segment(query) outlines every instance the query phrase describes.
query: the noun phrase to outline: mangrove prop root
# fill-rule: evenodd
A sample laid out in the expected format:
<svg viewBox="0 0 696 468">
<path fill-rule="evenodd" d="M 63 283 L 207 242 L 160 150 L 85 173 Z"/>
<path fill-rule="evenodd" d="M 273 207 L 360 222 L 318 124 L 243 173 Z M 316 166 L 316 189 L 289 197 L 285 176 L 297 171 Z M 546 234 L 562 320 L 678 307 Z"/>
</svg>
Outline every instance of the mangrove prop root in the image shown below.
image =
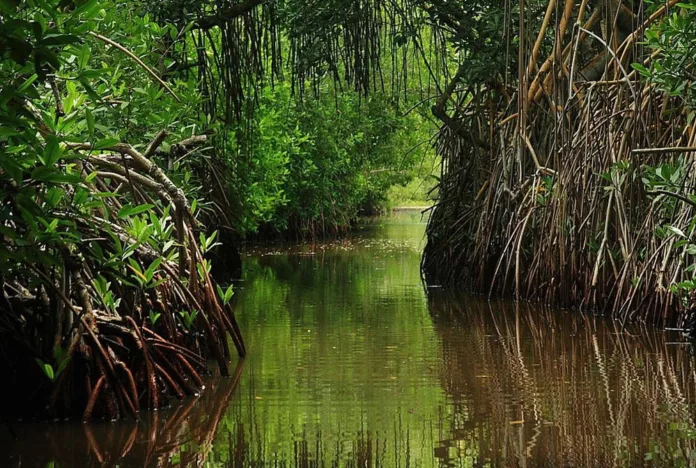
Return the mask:
<svg viewBox="0 0 696 468">
<path fill-rule="evenodd" d="M 519 54 L 530 61 L 521 63 L 516 93 L 501 93 L 495 79 L 457 91 L 458 75 L 444 91 L 432 113 L 443 122 L 436 147 L 443 160 L 438 202 L 430 217 L 423 266 L 427 279 L 442 284 L 462 285 L 485 293 L 523 297 L 563 306 L 578 306 L 613 314 L 624 320 L 687 321 L 690 298 L 676 297 L 670 286 L 694 279 L 688 267 L 695 262 L 687 251 L 696 211 L 689 189 L 696 174 L 690 160 L 696 149 L 696 128 L 682 99 L 663 92 L 655 84 L 641 82 L 630 63 L 638 62 L 649 68 L 660 52 L 643 51 L 638 40 L 646 25 L 659 22 L 676 2 L 671 0 L 645 20 L 631 19 L 622 2 L 614 2 L 619 8 L 598 8 L 594 3 L 565 1 L 565 8 L 551 8 L 551 0 L 540 28 L 559 23 L 556 34 L 538 31 L 537 40 Z M 646 167 L 675 166 L 673 188 L 666 189 L 645 187 Z M 541 53 L 542 36 L 553 42 Z M 658 235 L 668 224 L 673 230 L 668 234 Z M 464 109 L 450 105 L 466 101 Z"/>
<path fill-rule="evenodd" d="M 56 255 L 61 261 L 54 265 L 28 263 L 22 277 L 0 281 L 0 349 L 3 355 L 18 355 L 18 363 L 0 363 L 0 373 L 12 376 L 14 403 L 5 413 L 22 417 L 28 412 L 39 416 L 112 417 L 131 415 L 137 420 L 141 408 L 157 408 L 167 403 L 169 395 L 179 398 L 200 393 L 203 387 L 202 373 L 207 372 L 207 352 L 216 359 L 222 375 L 227 375 L 230 355 L 227 339 L 231 338 L 239 357 L 246 353 L 240 330 L 231 307 L 221 305 L 213 279 L 207 273 L 200 275 L 198 266 L 204 260 L 198 245 L 197 230 L 200 226 L 184 193 L 157 164 L 156 159 L 163 151 L 159 149 L 168 135 L 160 131 L 142 153 L 129 144 L 120 143 L 96 151 L 92 143 L 68 143 L 66 151 L 77 153 L 82 171 L 97 176 L 84 186 L 96 192 L 111 192 L 116 194 L 93 211 L 54 213 L 76 224 L 80 235 L 89 241 L 56 247 Z M 132 236 L 128 220 L 117 215 L 123 207 L 144 201 L 158 205 L 151 211 L 163 217 L 168 205 L 173 240 L 179 240 L 163 253 Z M 94 248 L 114 255 L 114 241 L 133 252 L 129 259 L 138 263 L 144 271 L 157 260 L 160 264 L 153 276 L 154 286 L 146 289 L 121 281 L 116 273 L 94 259 Z M 206 143 L 206 136 L 195 136 L 171 146 L 171 152 L 191 151 Z M 108 304 L 95 284 L 100 277 L 111 283 L 111 292 L 121 305 Z M 180 311 L 198 311 L 190 330 L 184 327 Z M 42 312 L 53 314 L 47 326 L 38 323 L 34 316 Z M 53 372 L 54 377 L 48 380 L 37 363 Z M 54 350 L 45 343 L 55 343 Z M 48 137 L 50 129 L 40 135 Z"/>
<path fill-rule="evenodd" d="M 83 414 L 83 420 L 87 421 L 87 420 L 91 419 L 92 412 L 93 410 L 100 392 L 106 381 L 106 377 L 102 375 L 97 382 L 92 391 L 86 407 Z"/>
</svg>

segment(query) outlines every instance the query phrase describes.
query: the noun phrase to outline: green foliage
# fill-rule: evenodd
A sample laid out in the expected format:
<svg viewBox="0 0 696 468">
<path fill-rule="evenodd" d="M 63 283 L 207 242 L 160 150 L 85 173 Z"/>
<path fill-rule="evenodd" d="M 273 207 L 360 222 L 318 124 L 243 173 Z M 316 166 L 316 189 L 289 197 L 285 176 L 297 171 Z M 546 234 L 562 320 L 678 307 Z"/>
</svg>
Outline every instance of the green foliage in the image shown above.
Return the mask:
<svg viewBox="0 0 696 468">
<path fill-rule="evenodd" d="M 152 326 L 155 326 L 157 322 L 161 316 L 161 313 L 158 313 L 153 310 L 150 310 L 149 312 L 149 316 L 150 322 Z"/>
<path fill-rule="evenodd" d="M 518 11 L 518 3 L 514 2 L 510 5 L 503 2 L 489 2 L 471 1 L 453 2 L 446 0 L 433 0 L 421 5 L 429 14 L 430 20 L 436 27 L 444 30 L 460 61 L 466 64 L 464 78 L 468 83 L 489 82 L 505 75 L 507 70 L 516 67 L 517 58 L 514 51 L 517 44 L 516 31 Z M 528 20 L 540 20 L 538 13 L 542 11 L 536 2 L 531 1 L 528 9 L 537 12 L 528 15 Z M 506 40 L 506 37 L 513 37 L 511 41 Z"/>
<path fill-rule="evenodd" d="M 55 373 L 51 364 L 45 362 L 38 358 L 36 360 L 42 371 L 43 371 L 45 376 L 51 381 L 55 380 Z"/>
<path fill-rule="evenodd" d="M 387 194 L 387 208 L 412 207 L 425 207 L 431 205 L 437 194 L 433 187 L 437 182 L 437 178 L 435 174 L 439 174 L 440 168 L 440 162 L 438 157 L 434 154 L 426 157 L 424 163 L 408 170 L 409 176 L 413 177 L 409 181 L 391 186 Z"/>
<path fill-rule="evenodd" d="M 404 119 L 385 97 L 377 95 L 364 99 L 351 92 L 334 95 L 329 88 L 318 97 L 300 100 L 290 94 L 289 84 L 263 89 L 255 119 L 251 122 L 249 163 L 246 170 L 243 199 L 247 201 L 243 219 L 243 229 L 250 231 L 263 229 L 281 232 L 288 230 L 300 234 L 318 235 L 338 232 L 348 227 L 361 211 L 375 211 L 386 203 L 388 189 L 396 183 L 405 184 L 415 176 L 411 168 L 429 155 L 430 148 L 418 143 L 429 138 L 429 130 L 418 113 Z"/>
<path fill-rule="evenodd" d="M 686 159 L 682 156 L 672 160 L 668 160 L 654 166 L 646 165 L 642 167 L 641 179 L 648 193 L 654 197 L 653 209 L 655 213 L 655 218 L 658 224 L 655 228 L 654 234 L 657 239 L 663 239 L 672 238 L 675 251 L 680 253 L 683 266 L 683 273 L 670 286 L 670 291 L 681 298 L 684 307 L 688 308 L 693 299 L 691 296 L 696 289 L 696 240 L 694 234 L 696 227 L 696 218 L 687 219 L 685 224 L 682 220 L 675 219 L 680 207 L 684 203 L 696 204 L 696 195 L 690 194 L 680 195 L 684 182 L 688 176 L 688 165 Z"/>
<path fill-rule="evenodd" d="M 70 45 L 80 41 L 74 30 L 86 22 L 77 11 L 70 16 L 58 18 L 55 13 L 47 9 L 31 8 L 14 5 L 16 20 L 3 16 L 0 28 L 0 82 L 4 83 L 0 97 L 0 218 L 4 246 L 0 251 L 0 270 L 11 275 L 16 265 L 28 260 L 51 264 L 56 259 L 48 249 L 36 249 L 37 243 L 48 246 L 80 240 L 74 232 L 74 221 L 53 216 L 55 211 L 70 205 L 78 209 L 89 201 L 83 196 L 84 186 L 76 165 L 67 154 L 60 134 L 41 137 L 37 134 L 36 126 L 54 131 L 70 126 L 77 117 L 68 107 L 66 116 L 54 118 L 49 107 L 41 108 L 32 103 L 41 103 L 48 73 L 52 76 L 62 67 L 61 53 Z M 33 20 L 19 19 L 20 10 Z M 74 188 L 67 192 L 61 185 L 68 183 Z"/>
<path fill-rule="evenodd" d="M 410 150 L 432 136 L 423 112 L 429 114 L 427 96 L 438 90 L 414 41 L 420 37 L 424 53 L 434 58 L 441 50 L 422 38 L 433 32 L 426 15 L 409 0 L 390 3 L 335 0 L 327 2 L 282 1 L 264 3 L 253 25 L 272 34 L 263 44 L 242 25 L 245 21 L 221 20 L 227 33 L 223 38 L 214 27 L 204 38 L 198 32 L 197 16 L 222 17 L 225 5 L 210 1 L 168 0 L 159 4 L 142 6 L 162 22 L 161 30 L 168 31 L 171 43 L 165 56 L 155 57 L 157 49 L 141 50 L 163 66 L 168 77 L 186 77 L 189 86 L 199 86 L 205 127 L 215 133 L 214 154 L 189 156 L 188 177 L 182 182 L 196 185 L 205 218 L 241 234 L 290 232 L 303 235 L 334 233 L 347 229 L 359 212 L 380 210 L 386 203 L 388 189 L 394 184 L 406 185 L 416 174 L 410 168 L 430 155 L 428 146 Z M 423 100 L 417 111 L 402 117 L 403 105 L 409 106 Z M 403 64 L 393 58 L 403 53 Z M 186 73 L 175 71 L 186 64 Z M 422 184 L 429 190 L 432 180 Z M 172 25 L 180 27 L 176 35 Z"/>
<path fill-rule="evenodd" d="M 197 240 L 177 235 L 172 198 L 195 199 L 201 192 L 202 181 L 193 173 L 202 163 L 189 155 L 198 153 L 199 149 L 189 150 L 175 161 L 166 142 L 148 154 L 148 146 L 163 131 L 169 141 L 180 141 L 202 133 L 208 118 L 199 114 L 201 102 L 195 80 L 169 79 L 166 89 L 142 64 L 158 64 L 171 31 L 144 15 L 137 2 L 28 0 L 0 4 L 0 259 L 0 339 L 4 355 L 20 349 L 9 371 L 21 398 L 24 386 L 37 387 L 25 362 L 35 361 L 48 381 L 37 388 L 37 399 L 51 390 L 71 359 L 70 354 L 81 352 L 73 337 L 82 338 L 85 324 L 89 323 L 95 336 L 105 332 L 96 324 L 106 316 L 113 320 L 129 317 L 141 324 L 148 315 L 154 328 L 163 311 L 154 312 L 152 304 L 172 277 L 171 271 L 181 252 Z M 177 205 L 176 213 L 188 228 L 197 224 Z M 182 323 L 189 329 L 199 312 L 182 314 Z M 145 170 L 134 155 L 120 150 L 125 146 L 146 157 Z M 203 251 L 213 246 L 214 235 L 202 238 Z M 185 298 L 180 305 L 167 304 L 173 317 L 179 307 L 187 307 Z M 17 300 L 18 295 L 25 295 L 27 306 Z M 167 173 L 154 171 L 161 167 L 168 169 Z M 120 355 L 130 365 L 133 360 Z"/>
<path fill-rule="evenodd" d="M 66 350 L 59 346 L 55 346 L 53 352 L 53 357 L 54 365 L 39 358 L 35 358 L 35 360 L 46 377 L 51 381 L 55 381 L 66 368 L 70 360 L 71 356 L 69 356 Z"/>
<path fill-rule="evenodd" d="M 294 93 L 291 82 L 268 83 L 261 71 L 243 103 L 248 111 L 235 115 L 219 111 L 223 97 L 206 94 L 219 88 L 205 84 L 229 78 L 229 69 L 203 67 L 216 53 L 201 48 L 188 11 L 175 20 L 150 14 L 153 9 L 145 3 L 102 0 L 20 0 L 0 4 L 0 288 L 3 301 L 0 312 L 12 318 L 0 325 L 0 338 L 11 336 L 24 344 L 50 383 L 56 382 L 69 359 L 54 355 L 54 345 L 80 353 L 82 348 L 74 344 L 75 331 L 92 325 L 96 336 L 113 326 L 108 320 L 134 320 L 136 328 L 147 321 L 158 333 L 175 316 L 183 328 L 192 330 L 200 313 L 179 288 L 208 297 L 198 304 L 215 304 L 214 287 L 194 287 L 210 282 L 211 261 L 199 257 L 219 246 L 218 229 L 241 234 L 291 232 L 302 235 L 334 234 L 346 230 L 360 213 L 383 207 L 392 184 L 406 184 L 414 176 L 413 165 L 433 156 L 428 145 L 418 145 L 430 137 L 422 106 L 404 118 L 402 103 L 418 100 L 408 91 L 403 100 L 339 89 L 339 82 L 321 75 L 302 79 L 315 85 L 315 95 Z M 386 79 L 398 76 L 408 87 L 425 76 L 425 69 L 407 79 L 405 72 L 384 68 Z M 15 309 L 5 299 L 17 302 L 22 294 L 43 305 Z M 221 49 L 229 45 L 216 28 L 205 42 Z M 229 306 L 234 290 L 218 288 L 219 302 Z M 230 63 L 246 67 L 241 56 L 229 57 Z M 283 45 L 288 46 L 290 31 L 283 31 Z M 118 355 L 125 362 L 134 363 L 130 356 Z"/>
<path fill-rule="evenodd" d="M 216 246 L 221 244 L 215 242 L 218 233 L 215 230 L 211 235 L 206 237 L 204 233 L 199 233 L 199 247 L 204 254 Z"/>
<path fill-rule="evenodd" d="M 227 289 L 225 290 L 219 285 L 217 285 L 217 290 L 219 297 L 223 304 L 224 305 L 225 305 L 229 304 L 234 294 L 233 285 L 229 285 Z"/>
<path fill-rule="evenodd" d="M 191 330 L 195 321 L 195 320 L 199 313 L 198 310 L 187 311 L 183 310 L 179 312 L 182 323 L 187 330 Z"/>
<path fill-rule="evenodd" d="M 84 172 L 82 160 L 86 155 L 69 149 L 72 142 L 94 142 L 93 150 L 101 150 L 123 140 L 147 141 L 162 127 L 185 138 L 197 127 L 197 119 L 191 112 L 197 101 L 195 89 L 184 83 L 174 83 L 175 91 L 186 98 L 181 105 L 153 82 L 132 59 L 89 37 L 86 33 L 97 30 L 117 39 L 124 39 L 136 53 L 145 58 L 162 31 L 160 27 L 118 3 L 92 0 L 78 3 L 71 8 L 61 8 L 58 1 L 47 2 L 40 7 L 31 2 L 12 3 L 14 16 L 3 17 L 0 41 L 0 81 L 5 84 L 0 95 L 0 209 L 5 248 L 0 251 L 0 268 L 11 278 L 16 271 L 23 271 L 26 260 L 55 265 L 60 255 L 59 250 L 83 242 L 79 222 L 93 223 L 90 214 L 107 208 L 116 194 L 94 190 L 95 172 Z M 128 201 L 118 210 L 118 216 L 125 224 L 127 231 L 141 243 L 147 243 L 163 252 L 171 249 L 167 210 L 162 218 L 156 216 L 153 204 Z M 122 246 L 116 233 L 111 233 L 122 262 L 135 251 L 133 246 Z M 129 265 L 147 278 L 152 271 Z M 193 124 L 180 133 L 184 116 Z M 185 180 L 186 168 L 179 164 L 180 180 Z M 194 194 L 197 187 L 183 183 L 188 192 Z"/>
<path fill-rule="evenodd" d="M 645 32 L 645 43 L 651 50 L 659 52 L 656 60 L 651 61 L 649 68 L 639 63 L 633 64 L 633 68 L 672 96 L 680 97 L 692 111 L 696 108 L 696 90 L 693 85 L 696 75 L 696 4 L 689 2 L 683 2 L 677 4 L 671 14 L 662 21 L 658 22 Z M 654 8 L 660 7 L 662 3 L 656 2 Z"/>
</svg>

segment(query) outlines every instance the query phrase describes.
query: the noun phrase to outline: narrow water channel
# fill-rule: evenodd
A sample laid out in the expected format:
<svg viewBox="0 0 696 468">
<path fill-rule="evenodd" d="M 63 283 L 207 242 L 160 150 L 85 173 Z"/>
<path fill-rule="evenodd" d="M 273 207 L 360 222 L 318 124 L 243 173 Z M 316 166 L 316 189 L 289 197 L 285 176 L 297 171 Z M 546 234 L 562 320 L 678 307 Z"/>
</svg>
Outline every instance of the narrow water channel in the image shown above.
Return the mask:
<svg viewBox="0 0 696 468">
<path fill-rule="evenodd" d="M 680 338 L 652 328 L 623 329 L 609 320 L 545 308 L 447 293 L 438 288 L 423 289 L 418 269 L 425 225 L 416 211 L 365 222 L 351 237 L 340 241 L 307 245 L 249 248 L 245 260 L 245 279 L 236 290 L 237 312 L 248 343 L 249 356 L 230 379 L 211 378 L 203 397 L 170 410 L 147 414 L 141 422 L 12 424 L 20 440 L 10 441 L 6 428 L 0 426 L 0 466 L 146 466 L 195 465 L 249 467 L 463 467 L 496 466 L 530 467 L 687 466 L 696 462 L 696 441 L 692 432 L 696 392 L 695 369 L 689 347 L 677 343 Z"/>
</svg>

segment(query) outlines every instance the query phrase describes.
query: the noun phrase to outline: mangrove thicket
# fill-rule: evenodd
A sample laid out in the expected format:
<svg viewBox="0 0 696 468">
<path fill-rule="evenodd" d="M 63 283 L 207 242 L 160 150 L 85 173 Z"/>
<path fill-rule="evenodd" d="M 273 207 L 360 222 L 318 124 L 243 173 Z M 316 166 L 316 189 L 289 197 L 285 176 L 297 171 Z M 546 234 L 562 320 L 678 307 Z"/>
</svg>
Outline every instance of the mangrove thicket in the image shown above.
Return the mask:
<svg viewBox="0 0 696 468">
<path fill-rule="evenodd" d="M 233 356 L 247 353 L 234 313 L 230 279 L 239 268 L 239 246 L 245 239 L 277 237 L 311 238 L 345 233 L 360 215 L 403 204 L 422 204 L 434 196 L 423 266 L 427 281 L 611 313 L 621 318 L 690 323 L 696 265 L 694 172 L 696 8 L 692 2 L 627 0 L 526 0 L 498 2 L 428 0 L 168 0 L 159 2 L 94 0 L 3 0 L 0 7 L 0 371 L 10 395 L 2 401 L 4 413 L 43 416 L 138 416 L 140 408 L 157 408 L 201 391 L 210 357 L 225 375 Z M 441 159 L 441 176 L 429 176 Z"/>
</svg>

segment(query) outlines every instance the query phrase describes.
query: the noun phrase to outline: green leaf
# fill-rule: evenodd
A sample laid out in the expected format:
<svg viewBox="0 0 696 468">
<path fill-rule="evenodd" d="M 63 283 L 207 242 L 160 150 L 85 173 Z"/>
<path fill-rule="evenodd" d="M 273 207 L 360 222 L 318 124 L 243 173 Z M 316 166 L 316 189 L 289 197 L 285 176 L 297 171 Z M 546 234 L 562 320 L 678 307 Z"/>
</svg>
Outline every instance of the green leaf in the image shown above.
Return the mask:
<svg viewBox="0 0 696 468">
<path fill-rule="evenodd" d="M 8 157 L 0 152 L 0 168 L 12 177 L 18 184 L 22 182 L 23 178 L 24 169 L 14 158 Z"/>
<path fill-rule="evenodd" d="M 234 294 L 233 285 L 229 286 L 226 291 L 219 285 L 216 285 L 219 296 L 223 303 L 223 305 L 227 305 L 230 301 Z"/>
<path fill-rule="evenodd" d="M 89 0 L 81 5 L 77 8 L 75 10 L 72 14 L 73 17 L 77 17 L 80 15 L 84 15 L 86 19 L 92 17 L 95 13 L 99 11 L 100 5 L 97 0 Z"/>
<path fill-rule="evenodd" d="M 54 117 L 51 113 L 44 111 L 41 112 L 43 122 L 51 131 L 53 133 L 57 133 L 57 129 L 56 124 Z"/>
<path fill-rule="evenodd" d="M 95 126 L 94 117 L 92 113 L 89 109 L 86 109 L 86 121 L 89 133 L 91 139 L 93 139 L 95 131 Z"/>
<path fill-rule="evenodd" d="M 45 373 L 50 380 L 53 381 L 55 377 L 54 373 L 53 368 L 50 364 L 46 363 L 45 363 L 43 367 Z"/>
<path fill-rule="evenodd" d="M 53 368 L 51 364 L 47 363 L 42 360 L 36 357 L 36 361 L 39 366 L 49 380 L 53 381 L 55 378 L 55 374 Z"/>
<path fill-rule="evenodd" d="M 686 237 L 685 233 L 680 229 L 674 226 L 670 225 L 666 227 L 668 228 L 667 229 L 676 235 L 682 237 Z"/>
<path fill-rule="evenodd" d="M 154 260 L 150 266 L 147 269 L 144 274 L 148 282 L 150 282 L 162 261 L 162 257 L 158 257 L 158 258 Z"/>
<path fill-rule="evenodd" d="M 81 49 L 77 57 L 78 61 L 77 63 L 80 71 L 83 71 L 86 67 L 89 61 L 91 54 L 90 47 L 86 44 L 84 44 Z"/>
<path fill-rule="evenodd" d="M 119 141 L 118 139 L 110 138 L 106 138 L 101 140 L 94 144 L 93 150 L 99 150 L 108 148 L 120 142 Z"/>
<path fill-rule="evenodd" d="M 82 205 L 88 201 L 89 195 L 89 191 L 79 186 L 75 191 L 72 202 L 73 206 L 78 207 Z"/>
<path fill-rule="evenodd" d="M 45 199 L 47 203 L 51 208 L 55 208 L 59 204 L 63 197 L 65 193 L 63 189 L 54 186 L 48 189 L 45 196 Z"/>
<path fill-rule="evenodd" d="M 128 262 L 129 260 L 129 265 L 134 272 L 142 279 L 146 279 L 144 274 L 140 265 L 135 259 L 129 257 Z"/>
<path fill-rule="evenodd" d="M 134 206 L 129 204 L 125 205 L 119 210 L 118 215 L 119 218 L 125 218 L 139 214 L 147 211 L 153 208 L 155 206 L 151 204 L 145 204 Z"/>
<path fill-rule="evenodd" d="M 650 76 L 650 72 L 646 67 L 641 64 L 637 63 L 633 63 L 632 66 L 639 74 L 645 77 L 649 77 Z"/>
<path fill-rule="evenodd" d="M 35 52 L 35 59 L 38 65 L 37 69 L 42 70 L 43 64 L 44 65 L 50 65 L 50 69 L 53 71 L 60 69 L 60 60 L 58 55 L 52 50 L 46 47 L 40 47 Z M 41 70 L 38 74 L 41 75 Z M 43 70 L 45 73 L 45 68 Z"/>
<path fill-rule="evenodd" d="M 65 45 L 72 44 L 80 42 L 79 37 L 71 34 L 47 34 L 39 43 L 44 46 Z"/>
<path fill-rule="evenodd" d="M 60 142 L 56 136 L 50 135 L 47 138 L 47 143 L 42 156 L 40 156 L 41 162 L 46 166 L 54 166 L 56 162 L 60 159 L 63 151 L 60 146 Z"/>
<path fill-rule="evenodd" d="M 41 166 L 34 169 L 31 174 L 31 178 L 34 179 L 50 183 L 61 184 L 65 183 L 74 185 L 80 183 L 82 179 L 77 175 L 64 173 L 54 167 Z"/>
<path fill-rule="evenodd" d="M 0 0 L 0 13 L 6 14 L 10 15 L 16 12 L 18 7 L 20 3 L 20 0 Z"/>
<path fill-rule="evenodd" d="M 96 93 L 89 82 L 85 77 L 81 76 L 78 79 L 85 89 L 87 93 L 90 98 L 97 102 L 101 101 L 101 97 Z"/>
<path fill-rule="evenodd" d="M 163 278 L 151 284 L 150 283 L 149 288 L 155 288 L 158 286 L 159 286 L 167 281 L 167 278 Z"/>
<path fill-rule="evenodd" d="M 25 81 L 17 90 L 18 93 L 22 93 L 37 80 L 38 76 L 37 74 L 33 74 L 33 75 L 26 79 Z"/>
<path fill-rule="evenodd" d="M 98 69 L 87 69 L 81 72 L 79 76 L 81 78 L 91 79 L 95 79 L 99 78 L 104 75 L 108 74 L 112 70 L 109 68 L 102 68 Z"/>
</svg>

